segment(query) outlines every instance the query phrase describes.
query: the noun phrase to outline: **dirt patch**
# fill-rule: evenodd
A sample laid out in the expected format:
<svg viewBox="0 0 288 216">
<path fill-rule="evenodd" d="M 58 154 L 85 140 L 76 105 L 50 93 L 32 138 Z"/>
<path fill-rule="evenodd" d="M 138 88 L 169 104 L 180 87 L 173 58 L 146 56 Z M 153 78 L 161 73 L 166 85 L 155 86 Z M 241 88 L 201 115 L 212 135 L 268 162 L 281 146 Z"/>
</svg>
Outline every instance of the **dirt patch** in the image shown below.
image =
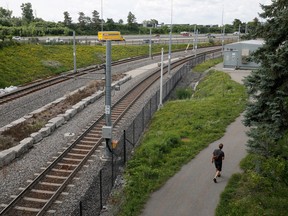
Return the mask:
<svg viewBox="0 0 288 216">
<path fill-rule="evenodd" d="M 81 101 L 83 99 L 93 94 L 99 90 L 103 89 L 105 85 L 105 80 L 96 81 L 92 81 L 83 89 L 79 90 L 75 93 L 73 95 L 69 95 L 66 99 L 56 104 L 50 106 L 45 110 L 39 113 L 35 114 L 30 118 L 23 122 L 14 126 L 0 134 L 0 151 L 10 148 L 18 144 L 22 140 L 28 137 L 33 133 L 38 131 L 51 119 L 59 115 L 64 113 L 74 105 Z M 112 82 L 122 79 L 126 75 L 124 74 L 112 75 Z"/>
</svg>

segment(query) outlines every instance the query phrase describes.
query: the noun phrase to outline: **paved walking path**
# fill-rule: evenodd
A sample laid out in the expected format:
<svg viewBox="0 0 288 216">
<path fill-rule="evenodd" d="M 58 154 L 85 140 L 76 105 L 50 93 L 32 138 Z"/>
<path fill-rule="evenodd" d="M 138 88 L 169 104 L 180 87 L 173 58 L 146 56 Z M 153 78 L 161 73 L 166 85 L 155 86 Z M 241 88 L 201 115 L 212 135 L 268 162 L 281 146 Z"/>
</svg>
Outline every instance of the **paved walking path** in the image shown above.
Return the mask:
<svg viewBox="0 0 288 216">
<path fill-rule="evenodd" d="M 230 125 L 228 127 L 224 136 L 219 140 L 212 143 L 205 149 L 187 164 L 183 166 L 181 170 L 174 176 L 168 180 L 164 186 L 152 194 L 150 198 L 146 204 L 141 216 L 213 216 L 220 199 L 220 194 L 224 189 L 230 177 L 235 173 L 240 172 L 239 163 L 246 155 L 246 147 L 247 137 L 245 131 L 247 130 L 243 125 L 241 121 L 244 117 L 240 116 Z M 213 179 L 215 172 L 214 164 L 211 163 L 211 158 L 213 150 L 218 147 L 219 142 L 224 144 L 223 150 L 225 153 L 225 159 L 223 162 L 223 166 L 222 177 L 217 179 L 218 183 L 214 183 Z M 227 70 L 231 77 L 238 82 L 242 83 L 243 76 L 249 75 L 249 71 L 241 71 Z M 216 66 L 217 69 L 223 70 L 221 64 Z"/>
</svg>

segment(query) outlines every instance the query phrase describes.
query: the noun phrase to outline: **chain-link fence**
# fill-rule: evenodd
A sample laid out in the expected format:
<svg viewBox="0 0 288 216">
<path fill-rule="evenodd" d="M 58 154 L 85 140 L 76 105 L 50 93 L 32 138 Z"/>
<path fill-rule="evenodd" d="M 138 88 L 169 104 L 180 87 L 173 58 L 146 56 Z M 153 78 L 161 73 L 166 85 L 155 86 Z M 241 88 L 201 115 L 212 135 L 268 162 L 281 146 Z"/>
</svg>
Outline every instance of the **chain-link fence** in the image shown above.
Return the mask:
<svg viewBox="0 0 288 216">
<path fill-rule="evenodd" d="M 123 134 L 116 145 L 112 150 L 111 158 L 105 162 L 100 172 L 87 192 L 81 199 L 79 206 L 73 213 L 72 215 L 91 216 L 99 215 L 104 205 L 107 201 L 109 195 L 112 190 L 113 186 L 117 186 L 120 174 L 121 174 L 126 163 L 131 157 L 133 149 L 139 141 L 145 129 L 149 123 L 153 115 L 158 109 L 160 98 L 160 90 L 158 90 L 144 106 L 127 129 L 123 131 Z M 191 60 L 185 64 L 176 72 L 173 75 L 163 86 L 163 99 L 164 101 L 168 99 L 170 94 L 182 77 L 186 75 L 194 66 L 203 62 L 206 60 L 221 57 L 222 55 L 221 51 L 217 51 L 209 54 L 201 54 Z"/>
</svg>

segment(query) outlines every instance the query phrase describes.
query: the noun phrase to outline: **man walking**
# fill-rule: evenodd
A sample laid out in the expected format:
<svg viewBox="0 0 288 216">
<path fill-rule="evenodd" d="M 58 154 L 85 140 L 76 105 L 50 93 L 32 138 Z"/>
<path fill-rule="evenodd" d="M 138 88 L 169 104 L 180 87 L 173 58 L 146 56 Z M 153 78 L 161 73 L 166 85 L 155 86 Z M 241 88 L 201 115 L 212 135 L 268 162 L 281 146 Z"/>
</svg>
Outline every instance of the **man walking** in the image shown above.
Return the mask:
<svg viewBox="0 0 288 216">
<path fill-rule="evenodd" d="M 216 170 L 216 173 L 213 179 L 214 182 L 217 183 L 217 179 L 216 178 L 221 176 L 222 165 L 222 161 L 223 161 L 225 156 L 223 150 L 222 152 L 223 145 L 221 142 L 219 145 L 219 149 L 215 149 L 213 152 L 212 157 L 212 163 L 214 162 Z"/>
</svg>

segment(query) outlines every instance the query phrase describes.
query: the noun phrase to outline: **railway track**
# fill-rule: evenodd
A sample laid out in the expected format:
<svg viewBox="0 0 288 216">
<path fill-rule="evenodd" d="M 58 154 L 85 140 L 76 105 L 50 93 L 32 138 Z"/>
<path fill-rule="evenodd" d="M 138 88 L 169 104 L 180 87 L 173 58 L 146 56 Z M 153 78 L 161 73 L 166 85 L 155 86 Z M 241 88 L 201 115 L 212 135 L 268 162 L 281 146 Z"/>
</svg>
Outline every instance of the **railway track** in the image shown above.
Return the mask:
<svg viewBox="0 0 288 216">
<path fill-rule="evenodd" d="M 102 136 L 102 128 L 105 124 L 105 113 L 96 118 L 93 124 L 86 130 L 65 150 L 40 174 L 19 194 L 8 204 L 2 204 L 2 210 L 0 213 L 1 216 L 24 215 L 44 215 L 49 209 L 70 182 L 104 140 Z M 113 105 L 111 109 L 111 118 L 114 128 L 122 117 L 137 100 L 150 86 L 158 80 L 160 76 L 159 70 L 140 82 Z M 171 65 L 172 69 L 194 58 L 195 57 L 189 56 L 181 59 Z M 205 55 L 213 51 L 208 51 L 201 55 Z M 164 68 L 164 73 L 167 73 L 167 68 Z"/>
<path fill-rule="evenodd" d="M 29 84 L 23 86 L 17 90 L 11 92 L 0 96 L 0 105 L 4 104 L 35 92 L 49 87 L 66 81 L 72 79 L 76 77 L 83 76 L 89 73 L 98 71 L 104 68 L 106 66 L 103 64 L 99 65 L 98 65 L 77 71 L 77 73 L 71 73 L 50 78 Z M 112 61 L 112 66 L 120 65 L 123 64 L 147 58 L 147 56 L 138 56 L 136 57 L 128 58 L 113 62 Z"/>
<path fill-rule="evenodd" d="M 86 74 L 100 70 L 104 68 L 104 64 L 100 64 L 102 65 L 96 65 L 96 66 L 81 70 L 76 73 L 71 73 L 64 75 L 57 76 L 52 78 L 44 79 L 44 80 L 25 85 L 19 89 L 9 93 L 0 96 L 0 105 L 12 101 L 16 99 L 32 93 L 43 89 L 52 86 L 66 81 L 73 78 L 86 75 Z M 137 57 L 129 58 L 120 60 L 112 63 L 112 66 L 123 64 L 134 61 L 146 58 L 148 56 L 139 56 Z"/>
</svg>

